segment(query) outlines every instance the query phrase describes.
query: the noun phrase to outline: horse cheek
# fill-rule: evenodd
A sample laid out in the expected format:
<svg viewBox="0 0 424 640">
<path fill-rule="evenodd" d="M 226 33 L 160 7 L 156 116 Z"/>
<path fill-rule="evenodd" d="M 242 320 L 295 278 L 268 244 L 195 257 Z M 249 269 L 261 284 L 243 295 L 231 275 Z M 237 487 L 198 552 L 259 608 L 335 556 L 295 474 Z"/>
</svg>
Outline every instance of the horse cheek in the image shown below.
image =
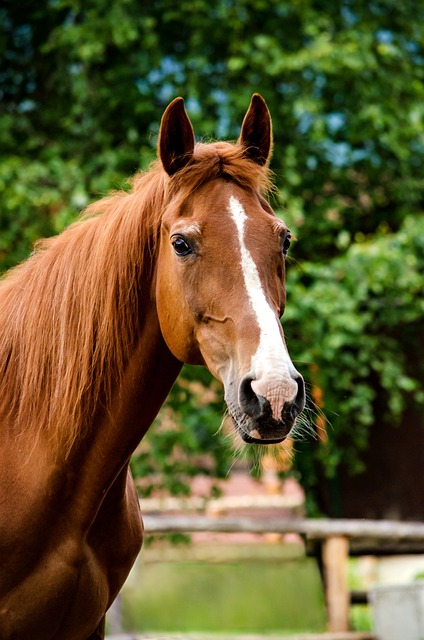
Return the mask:
<svg viewBox="0 0 424 640">
<path fill-rule="evenodd" d="M 195 335 L 195 322 L 181 284 L 175 276 L 175 271 L 162 269 L 158 274 L 156 293 L 156 304 L 159 323 L 163 338 L 168 348 L 175 357 L 183 363 L 196 364 L 204 364 Z"/>
</svg>

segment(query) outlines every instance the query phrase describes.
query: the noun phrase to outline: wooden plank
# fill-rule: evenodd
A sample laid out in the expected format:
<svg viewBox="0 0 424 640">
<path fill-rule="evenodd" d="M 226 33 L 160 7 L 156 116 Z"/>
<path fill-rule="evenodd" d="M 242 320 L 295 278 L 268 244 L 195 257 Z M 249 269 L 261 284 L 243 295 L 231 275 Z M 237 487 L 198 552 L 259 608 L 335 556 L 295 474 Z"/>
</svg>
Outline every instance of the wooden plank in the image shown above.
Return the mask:
<svg viewBox="0 0 424 640">
<path fill-rule="evenodd" d="M 351 538 L 350 553 L 350 557 L 361 556 L 370 556 L 383 557 L 405 555 L 420 555 L 424 554 L 424 541 L 395 540 L 375 538 L 371 539 Z"/>
<path fill-rule="evenodd" d="M 328 620 L 328 628 L 330 632 L 345 632 L 349 630 L 349 615 L 350 595 L 348 589 L 348 570 L 349 542 L 347 538 L 343 536 L 330 536 L 323 544 L 323 564 Z"/>
<path fill-rule="evenodd" d="M 424 523 L 381 520 L 343 520 L 268 518 L 226 517 L 211 517 L 200 515 L 173 515 L 159 516 L 147 515 L 143 517 L 146 533 L 195 532 L 205 532 L 234 533 L 239 532 L 262 533 L 297 533 L 305 536 L 309 539 L 325 540 L 328 536 L 342 536 L 352 539 L 362 538 L 397 541 L 406 541 L 424 543 Z"/>
</svg>

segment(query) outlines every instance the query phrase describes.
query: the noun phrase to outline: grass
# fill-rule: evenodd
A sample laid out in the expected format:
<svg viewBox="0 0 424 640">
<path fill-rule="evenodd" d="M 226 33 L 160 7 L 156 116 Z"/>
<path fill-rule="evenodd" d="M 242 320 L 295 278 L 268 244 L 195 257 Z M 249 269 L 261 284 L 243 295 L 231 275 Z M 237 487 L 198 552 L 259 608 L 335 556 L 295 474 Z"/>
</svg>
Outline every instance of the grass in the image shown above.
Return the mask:
<svg viewBox="0 0 424 640">
<path fill-rule="evenodd" d="M 279 632 L 324 631 L 326 622 L 324 596 L 316 562 L 300 553 L 296 545 L 258 545 L 241 546 L 221 545 L 215 549 L 207 547 L 203 556 L 191 548 L 158 553 L 145 551 L 122 594 L 124 628 L 133 631 L 188 631 L 268 633 Z"/>
<path fill-rule="evenodd" d="M 373 627 L 372 612 L 371 606 L 367 604 L 357 604 L 350 607 L 349 619 L 351 628 L 354 631 L 371 631 Z M 349 588 L 352 590 L 364 590 L 370 587 L 372 580 L 370 577 L 366 578 L 362 573 L 360 569 L 361 560 L 357 558 L 349 558 Z"/>
</svg>

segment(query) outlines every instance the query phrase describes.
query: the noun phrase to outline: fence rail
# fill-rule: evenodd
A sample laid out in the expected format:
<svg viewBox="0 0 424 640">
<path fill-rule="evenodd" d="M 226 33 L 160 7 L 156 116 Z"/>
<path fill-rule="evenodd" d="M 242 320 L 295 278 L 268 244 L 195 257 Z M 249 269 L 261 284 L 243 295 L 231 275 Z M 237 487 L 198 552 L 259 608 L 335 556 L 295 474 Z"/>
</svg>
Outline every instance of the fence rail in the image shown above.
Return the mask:
<svg viewBox="0 0 424 640">
<path fill-rule="evenodd" d="M 169 515 L 157 516 L 150 514 L 143 517 L 146 534 L 211 532 L 218 533 L 236 533 L 245 532 L 262 534 L 271 533 L 285 534 L 296 533 L 304 537 L 311 551 L 318 556 L 322 571 L 327 605 L 329 631 L 335 634 L 349 633 L 349 610 L 351 599 L 348 584 L 348 555 L 395 553 L 424 553 L 424 523 L 381 520 L 340 520 L 306 519 L 230 517 L 212 517 L 205 515 Z"/>
<path fill-rule="evenodd" d="M 241 517 L 223 517 L 172 515 L 159 516 L 149 515 L 143 515 L 146 533 L 160 533 L 181 532 L 185 533 L 204 532 L 235 533 L 241 532 L 260 533 L 297 533 L 309 539 L 324 540 L 332 536 L 342 536 L 352 540 L 357 539 L 368 539 L 421 543 L 424 551 L 424 523 L 412 522 L 401 522 L 385 520 L 344 520 L 298 519 L 276 518 L 268 519 Z"/>
</svg>

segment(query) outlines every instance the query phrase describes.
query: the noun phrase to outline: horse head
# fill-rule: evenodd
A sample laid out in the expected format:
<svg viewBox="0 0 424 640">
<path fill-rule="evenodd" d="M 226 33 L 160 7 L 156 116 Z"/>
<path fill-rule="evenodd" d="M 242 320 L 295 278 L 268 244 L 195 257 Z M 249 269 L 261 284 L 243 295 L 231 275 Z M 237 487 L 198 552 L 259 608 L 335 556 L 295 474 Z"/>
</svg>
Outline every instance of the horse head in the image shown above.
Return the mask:
<svg viewBox="0 0 424 640">
<path fill-rule="evenodd" d="M 280 442 L 288 435 L 305 403 L 304 383 L 289 356 L 280 319 L 285 309 L 285 262 L 290 243 L 290 233 L 286 225 L 277 217 L 261 193 L 260 185 L 267 175 L 272 143 L 271 117 L 264 100 L 256 93 L 244 118 L 238 143 L 196 144 L 192 127 L 181 98 L 174 99 L 163 115 L 159 139 L 159 156 L 168 178 L 167 204 L 161 222 L 156 282 L 156 302 L 162 334 L 171 352 L 181 361 L 193 364 L 204 364 L 224 386 L 226 403 L 238 433 L 248 443 L 266 444 Z"/>
</svg>

